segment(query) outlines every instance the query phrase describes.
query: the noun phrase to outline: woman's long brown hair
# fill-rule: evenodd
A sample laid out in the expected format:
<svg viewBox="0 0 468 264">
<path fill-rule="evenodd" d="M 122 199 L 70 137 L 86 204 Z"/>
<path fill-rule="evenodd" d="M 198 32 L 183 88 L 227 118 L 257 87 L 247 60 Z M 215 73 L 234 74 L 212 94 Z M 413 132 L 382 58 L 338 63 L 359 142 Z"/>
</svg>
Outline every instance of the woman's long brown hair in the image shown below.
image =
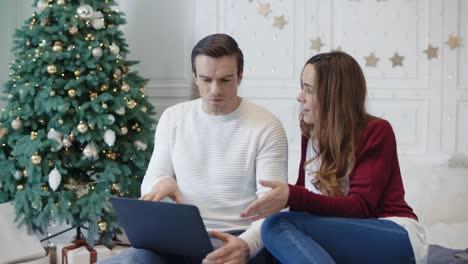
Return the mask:
<svg viewBox="0 0 468 264">
<path fill-rule="evenodd" d="M 316 73 L 316 84 L 317 90 L 318 112 L 317 119 L 313 125 L 305 124 L 301 115 L 301 129 L 304 134 L 312 139 L 316 144 L 312 144 L 313 148 L 317 155 L 313 158 L 305 162 L 304 167 L 315 160 L 320 160 L 320 165 L 317 171 L 313 171 L 315 178 L 312 184 L 325 195 L 336 196 L 346 195 L 346 189 L 343 183 L 354 164 L 359 142 L 359 137 L 368 120 L 368 115 L 365 108 L 366 86 L 364 75 L 358 63 L 349 55 L 343 52 L 332 52 L 315 55 L 305 63 L 314 65 Z"/>
</svg>

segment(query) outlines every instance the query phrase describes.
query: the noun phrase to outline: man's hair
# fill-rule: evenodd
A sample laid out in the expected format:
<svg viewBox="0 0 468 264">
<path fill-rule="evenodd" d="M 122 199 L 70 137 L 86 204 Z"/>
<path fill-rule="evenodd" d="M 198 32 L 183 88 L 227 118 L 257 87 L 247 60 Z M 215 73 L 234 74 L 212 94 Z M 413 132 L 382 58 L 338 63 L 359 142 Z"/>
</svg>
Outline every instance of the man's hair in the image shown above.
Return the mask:
<svg viewBox="0 0 468 264">
<path fill-rule="evenodd" d="M 210 57 L 217 58 L 225 56 L 235 56 L 237 61 L 237 73 L 238 77 L 243 71 L 243 66 L 244 62 L 243 58 L 243 54 L 239 47 L 237 42 L 230 36 L 226 34 L 212 34 L 200 40 L 194 47 L 191 54 L 191 59 L 192 71 L 196 76 L 197 72 L 196 71 L 195 60 L 198 55 L 205 55 Z"/>
</svg>

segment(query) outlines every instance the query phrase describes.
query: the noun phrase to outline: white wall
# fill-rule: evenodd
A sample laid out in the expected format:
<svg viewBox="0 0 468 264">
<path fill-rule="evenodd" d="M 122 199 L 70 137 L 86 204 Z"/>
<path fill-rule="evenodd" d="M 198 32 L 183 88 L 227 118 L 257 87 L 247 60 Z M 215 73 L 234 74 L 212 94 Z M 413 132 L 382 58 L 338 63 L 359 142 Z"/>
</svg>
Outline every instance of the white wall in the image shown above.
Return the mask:
<svg viewBox="0 0 468 264">
<path fill-rule="evenodd" d="M 123 27 L 131 52 L 128 58 L 142 61 L 135 69 L 150 80 L 146 90 L 159 113 L 169 106 L 188 99 L 190 95 L 190 54 L 192 46 L 202 37 L 215 32 L 225 32 L 237 39 L 245 54 L 245 72 L 240 94 L 271 110 L 284 124 L 290 145 L 290 181 L 295 182 L 299 149 L 298 111 L 295 97 L 299 89 L 299 75 L 304 62 L 318 51 L 310 49 L 311 41 L 319 36 L 324 44 L 320 51 L 329 51 L 339 46 L 358 60 L 366 74 L 369 90 L 368 107 L 371 113 L 388 119 L 395 129 L 403 174 L 409 201 L 425 223 L 439 227 L 439 223 L 459 226 L 468 230 L 468 210 L 463 209 L 468 201 L 468 169 L 448 167 L 447 161 L 455 151 L 468 153 L 468 1 L 460 0 L 278 0 L 258 0 L 259 3 L 270 3 L 271 12 L 265 18 L 258 13 L 256 1 L 222 0 L 174 0 L 170 1 L 138 0 L 119 0 L 119 9 L 125 13 L 129 24 Z M 14 27 L 21 24 L 30 13 L 32 0 L 3 0 L 0 4 L 0 35 L 11 36 Z M 11 37 L 0 38 L 0 81 L 6 81 Z M 452 237 L 455 242 L 442 241 L 444 234 L 454 229 L 449 227 L 430 235 L 433 241 L 459 247 L 468 247 L 468 241 L 455 231 Z M 458 35 L 462 41 L 462 46 L 452 51 L 446 43 L 449 35 Z M 393 67 L 389 58 L 396 52 L 405 57 L 402 67 Z M 365 59 L 373 51 L 379 59 L 377 67 L 365 67 Z M 438 58 L 428 60 L 424 51 L 430 45 L 438 48 Z M 273 26 L 274 17 L 283 15 L 287 22 L 282 30 Z M 462 156 L 459 167 L 468 167 L 468 156 Z M 434 197 L 446 197 L 441 200 Z"/>
</svg>

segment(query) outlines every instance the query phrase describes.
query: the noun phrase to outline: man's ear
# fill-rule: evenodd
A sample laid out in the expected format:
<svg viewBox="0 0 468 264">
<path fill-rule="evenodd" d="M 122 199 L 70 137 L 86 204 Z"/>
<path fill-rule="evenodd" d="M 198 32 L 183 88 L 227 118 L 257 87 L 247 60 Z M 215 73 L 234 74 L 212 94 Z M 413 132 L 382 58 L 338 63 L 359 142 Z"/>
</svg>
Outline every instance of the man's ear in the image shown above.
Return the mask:
<svg viewBox="0 0 468 264">
<path fill-rule="evenodd" d="M 240 72 L 238 75 L 238 85 L 240 85 L 243 78 L 243 72 Z"/>
</svg>

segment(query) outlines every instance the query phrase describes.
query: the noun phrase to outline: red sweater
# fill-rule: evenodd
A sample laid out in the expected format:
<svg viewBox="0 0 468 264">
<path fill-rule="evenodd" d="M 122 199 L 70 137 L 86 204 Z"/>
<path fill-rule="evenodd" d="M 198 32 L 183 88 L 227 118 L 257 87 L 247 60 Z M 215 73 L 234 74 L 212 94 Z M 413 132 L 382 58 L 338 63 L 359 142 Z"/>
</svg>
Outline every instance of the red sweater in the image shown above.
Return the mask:
<svg viewBox="0 0 468 264">
<path fill-rule="evenodd" d="M 295 211 L 303 211 L 320 215 L 356 218 L 375 218 L 397 216 L 418 219 L 404 199 L 404 190 L 398 161 L 395 137 L 391 125 L 385 120 L 377 118 L 372 118 L 363 132 L 361 147 L 356 156 L 355 165 L 349 176 L 350 189 L 347 196 L 336 197 L 321 195 L 308 191 L 304 186 L 304 166 L 308 141 L 307 137 L 302 136 L 301 159 L 299 170 L 299 175 L 296 185 L 289 185 L 289 192 L 288 206 Z"/>
</svg>

